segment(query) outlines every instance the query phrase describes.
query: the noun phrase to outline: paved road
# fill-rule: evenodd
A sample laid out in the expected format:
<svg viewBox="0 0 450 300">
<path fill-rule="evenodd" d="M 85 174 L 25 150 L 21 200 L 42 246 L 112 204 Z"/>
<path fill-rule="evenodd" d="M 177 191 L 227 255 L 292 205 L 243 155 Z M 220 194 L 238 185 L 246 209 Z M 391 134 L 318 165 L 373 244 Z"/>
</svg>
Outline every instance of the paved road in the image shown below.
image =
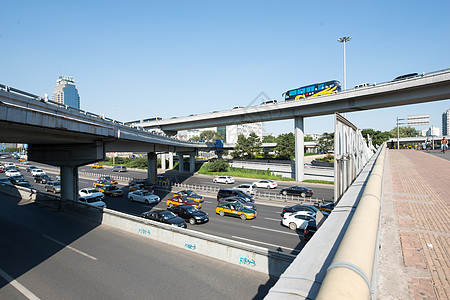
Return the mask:
<svg viewBox="0 0 450 300">
<path fill-rule="evenodd" d="M 154 241 L 120 231 L 107 226 L 99 226 L 89 221 L 36 204 L 18 203 L 18 200 L 2 194 L 0 200 L 0 299 L 80 299 L 262 299 L 274 282 L 268 276 L 200 255 L 192 253 Z"/>
<path fill-rule="evenodd" d="M 205 198 L 202 209 L 210 215 L 210 222 L 193 226 L 189 225 L 190 230 L 191 229 L 226 238 L 296 255 L 300 252 L 305 243 L 302 236 L 302 232 L 295 232 L 281 225 L 281 219 L 280 215 L 282 208 L 285 204 L 281 202 L 272 204 L 268 203 L 264 204 L 257 201 L 258 215 L 257 219 L 243 221 L 238 218 L 226 217 L 221 217 L 215 214 L 216 200 L 216 195 L 210 194 L 204 194 Z M 172 197 L 173 193 L 164 192 L 163 190 L 157 190 L 155 193 L 163 200 L 157 205 L 146 205 L 142 203 L 131 202 L 127 200 L 126 196 L 119 198 L 115 198 L 107 196 L 105 200 L 108 208 L 130 214 L 135 215 L 139 215 L 154 208 L 166 209 L 166 200 Z M 39 190 L 44 192 L 43 185 L 34 183 L 30 173 L 24 171 L 25 167 L 18 164 L 19 168 L 24 176 Z M 92 187 L 93 178 L 81 177 L 79 180 L 79 188 Z M 206 179 L 202 177 L 200 181 L 208 181 L 209 184 L 214 185 L 209 175 Z M 119 183 L 119 187 L 125 191 L 125 196 L 127 193 L 127 189 L 124 185 Z M 53 172 L 47 173 L 53 177 L 57 174 Z"/>
</svg>

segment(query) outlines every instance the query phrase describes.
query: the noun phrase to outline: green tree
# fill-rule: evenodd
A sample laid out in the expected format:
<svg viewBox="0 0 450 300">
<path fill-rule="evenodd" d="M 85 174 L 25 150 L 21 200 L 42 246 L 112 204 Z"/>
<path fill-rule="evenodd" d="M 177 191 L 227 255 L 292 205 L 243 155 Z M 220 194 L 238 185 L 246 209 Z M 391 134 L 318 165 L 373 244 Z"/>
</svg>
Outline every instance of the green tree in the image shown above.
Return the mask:
<svg viewBox="0 0 450 300">
<path fill-rule="evenodd" d="M 292 159 L 295 155 L 295 137 L 293 133 L 291 132 L 292 133 L 282 134 L 277 137 L 277 145 L 275 149 L 274 149 L 277 154 L 277 158 L 282 159 L 288 160 Z"/>
<path fill-rule="evenodd" d="M 194 136 L 189 139 L 191 141 L 197 141 L 197 142 L 201 140 L 200 136 Z"/>
<path fill-rule="evenodd" d="M 259 137 L 253 132 L 251 133 L 247 139 L 243 134 L 238 135 L 238 141 L 237 139 L 236 145 L 232 154 L 233 157 L 236 158 L 252 159 L 253 158 L 261 152 L 261 141 Z"/>
<path fill-rule="evenodd" d="M 372 143 L 375 147 L 375 145 L 379 145 L 379 146 L 384 142 L 390 139 L 390 133 L 389 131 L 381 132 L 383 131 L 378 131 L 371 129 L 363 129 L 361 132 L 362 135 L 365 140 L 367 141 L 367 135 L 369 135 L 370 136 L 372 140 Z"/>
<path fill-rule="evenodd" d="M 227 171 L 229 167 L 229 163 L 224 160 L 220 159 L 218 159 L 207 164 L 207 171 L 212 172 L 223 172 Z"/>
<path fill-rule="evenodd" d="M 419 131 L 412 127 L 408 126 L 399 126 L 399 137 L 415 137 L 419 135 Z M 393 137 L 397 137 L 397 127 L 394 127 L 390 132 L 390 136 Z"/>
<path fill-rule="evenodd" d="M 272 135 L 266 135 L 268 136 L 264 136 L 262 142 L 263 143 L 275 143 L 276 141 L 276 137 Z"/>
<path fill-rule="evenodd" d="M 323 133 L 321 137 L 319 138 L 317 142 L 317 146 L 320 152 L 326 153 L 334 149 L 334 133 Z"/>
<path fill-rule="evenodd" d="M 219 134 L 219 132 L 212 130 L 206 130 L 202 132 L 201 132 L 200 136 L 200 140 L 203 140 L 209 142 L 214 142 L 215 140 L 219 140 L 224 138 Z"/>
<path fill-rule="evenodd" d="M 304 140 L 305 142 L 308 141 L 314 141 L 313 137 L 309 135 L 305 135 L 307 136 L 304 136 Z"/>
</svg>

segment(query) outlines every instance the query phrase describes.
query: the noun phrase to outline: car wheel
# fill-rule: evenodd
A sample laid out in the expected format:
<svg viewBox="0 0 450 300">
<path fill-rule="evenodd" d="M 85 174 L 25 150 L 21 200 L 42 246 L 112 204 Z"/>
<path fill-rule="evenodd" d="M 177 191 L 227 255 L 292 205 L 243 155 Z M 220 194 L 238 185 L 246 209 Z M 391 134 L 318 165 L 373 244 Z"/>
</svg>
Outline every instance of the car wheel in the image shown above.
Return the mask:
<svg viewBox="0 0 450 300">
<path fill-rule="evenodd" d="M 129 201 L 132 202 L 133 200 L 133 198 L 131 197 L 129 197 Z"/>
<path fill-rule="evenodd" d="M 221 210 L 220 212 L 219 210 L 219 215 L 223 217 L 225 214 L 223 210 Z"/>
<path fill-rule="evenodd" d="M 296 229 L 297 231 L 297 226 L 294 222 L 290 222 L 292 223 L 289 223 L 289 227 L 290 229 L 295 231 Z"/>
<path fill-rule="evenodd" d="M 287 195 L 287 191 L 282 191 L 283 196 L 284 195 Z"/>
<path fill-rule="evenodd" d="M 149 204 L 149 202 L 146 198 L 145 203 L 145 204 Z"/>
<path fill-rule="evenodd" d="M 248 217 L 244 214 L 241 214 L 240 217 L 242 220 L 246 220 L 247 218 Z"/>
<path fill-rule="evenodd" d="M 173 205 L 171 202 L 169 205 L 170 208 L 174 206 Z"/>
<path fill-rule="evenodd" d="M 195 219 L 194 218 L 190 218 L 189 221 L 190 224 L 193 225 L 196 223 Z"/>
<path fill-rule="evenodd" d="M 56 190 L 53 190 L 53 193 L 56 194 Z"/>
<path fill-rule="evenodd" d="M 299 195 L 304 198 L 306 197 L 306 196 L 305 192 L 303 192 Z"/>
</svg>

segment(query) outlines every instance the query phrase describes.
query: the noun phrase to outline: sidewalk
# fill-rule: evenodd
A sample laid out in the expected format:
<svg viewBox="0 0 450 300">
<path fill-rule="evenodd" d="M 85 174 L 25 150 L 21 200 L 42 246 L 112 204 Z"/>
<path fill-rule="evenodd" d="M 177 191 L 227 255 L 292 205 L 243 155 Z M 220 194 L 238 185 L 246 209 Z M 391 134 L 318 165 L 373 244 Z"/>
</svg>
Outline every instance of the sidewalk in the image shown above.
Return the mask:
<svg viewBox="0 0 450 300">
<path fill-rule="evenodd" d="M 378 299 L 450 299 L 450 161 L 433 154 L 412 150 L 388 150 L 385 165 L 381 227 L 379 262 L 378 269 Z"/>
</svg>

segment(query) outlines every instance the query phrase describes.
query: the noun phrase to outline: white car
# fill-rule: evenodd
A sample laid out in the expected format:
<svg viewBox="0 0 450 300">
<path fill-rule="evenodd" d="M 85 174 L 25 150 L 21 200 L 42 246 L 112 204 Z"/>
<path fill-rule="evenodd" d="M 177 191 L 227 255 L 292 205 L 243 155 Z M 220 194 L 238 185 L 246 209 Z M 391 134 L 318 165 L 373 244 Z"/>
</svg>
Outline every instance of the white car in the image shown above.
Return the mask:
<svg viewBox="0 0 450 300">
<path fill-rule="evenodd" d="M 234 188 L 242 191 L 246 193 L 246 194 L 253 195 L 256 193 L 256 186 L 252 184 L 242 184 L 237 186 Z"/>
<path fill-rule="evenodd" d="M 277 183 L 271 180 L 261 180 L 257 182 L 252 183 L 258 188 L 262 188 L 273 189 L 277 187 Z"/>
<path fill-rule="evenodd" d="M 214 183 L 219 183 L 232 184 L 236 181 L 235 180 L 233 177 L 229 176 L 217 176 L 219 177 L 215 177 L 213 180 Z"/>
<path fill-rule="evenodd" d="M 282 223 L 283 225 L 288 227 L 292 230 L 296 230 L 298 229 L 303 230 L 307 225 L 310 220 L 315 220 L 315 213 L 313 213 L 309 211 L 297 211 L 299 212 L 291 213 L 286 213 L 282 218 Z"/>
<path fill-rule="evenodd" d="M 16 165 L 12 162 L 5 162 L 4 165 L 6 167 L 11 166 L 12 167 L 16 167 Z"/>
<path fill-rule="evenodd" d="M 11 170 L 7 170 L 5 171 L 5 175 L 6 177 L 15 176 L 20 176 L 21 174 L 18 170 L 14 169 L 9 169 Z"/>
<path fill-rule="evenodd" d="M 33 177 L 37 175 L 44 175 L 46 174 L 43 170 L 39 169 L 31 169 L 31 174 Z"/>
<path fill-rule="evenodd" d="M 79 190 L 79 196 L 81 197 L 90 196 L 95 197 L 99 197 L 102 201 L 104 198 L 104 194 L 96 189 L 94 188 L 84 188 Z"/>
<path fill-rule="evenodd" d="M 100 208 L 106 208 L 106 203 L 102 201 L 99 197 L 89 196 L 82 196 L 84 197 L 79 197 L 78 202 L 86 204 L 92 206 Z"/>
<path fill-rule="evenodd" d="M 154 203 L 158 203 L 160 200 L 160 198 L 152 193 L 148 191 L 144 190 L 137 190 L 128 193 L 128 198 L 130 201 L 134 201 L 143 202 L 146 204 Z"/>
</svg>

